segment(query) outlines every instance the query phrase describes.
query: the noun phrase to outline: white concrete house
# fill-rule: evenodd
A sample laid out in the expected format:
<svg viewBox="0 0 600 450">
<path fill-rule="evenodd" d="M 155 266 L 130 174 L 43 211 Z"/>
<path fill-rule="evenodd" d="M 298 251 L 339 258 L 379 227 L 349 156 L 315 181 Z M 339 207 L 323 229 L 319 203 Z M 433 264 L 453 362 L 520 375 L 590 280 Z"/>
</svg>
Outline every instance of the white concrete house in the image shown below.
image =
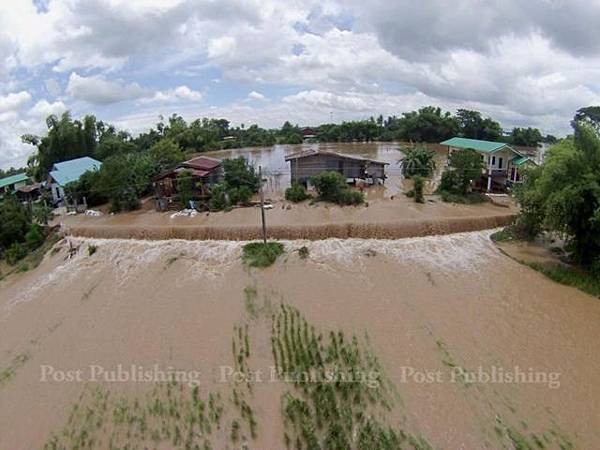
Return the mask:
<svg viewBox="0 0 600 450">
<path fill-rule="evenodd" d="M 519 172 L 524 167 L 530 164 L 538 165 L 533 159 L 519 152 L 506 143 L 455 137 L 439 143 L 448 147 L 448 156 L 453 150 L 464 149 L 470 149 L 474 150 L 480 154 L 484 162 L 485 166 L 482 175 L 486 180 L 487 186 L 487 192 L 491 191 L 494 183 L 504 186 L 510 186 L 511 184 L 520 182 L 522 178 Z"/>
</svg>

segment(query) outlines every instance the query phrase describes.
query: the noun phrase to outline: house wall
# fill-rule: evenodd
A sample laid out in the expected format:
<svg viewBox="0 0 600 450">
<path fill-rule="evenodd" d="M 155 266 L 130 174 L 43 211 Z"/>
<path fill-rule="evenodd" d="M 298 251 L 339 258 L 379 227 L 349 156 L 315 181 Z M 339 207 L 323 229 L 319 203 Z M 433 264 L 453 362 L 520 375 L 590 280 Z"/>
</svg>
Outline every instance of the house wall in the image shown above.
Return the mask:
<svg viewBox="0 0 600 450">
<path fill-rule="evenodd" d="M 507 170 L 509 165 L 510 160 L 514 157 L 514 152 L 507 150 L 501 150 L 490 154 L 486 154 L 484 159 L 486 167 L 490 167 L 494 170 Z"/>
<path fill-rule="evenodd" d="M 292 183 L 299 182 L 305 182 L 311 177 L 326 171 L 335 171 L 340 173 L 347 178 L 360 178 L 365 176 L 365 169 L 368 174 L 376 177 L 383 178 L 384 174 L 384 165 L 368 162 L 344 158 L 331 155 L 313 155 L 307 157 L 290 160 L 291 179 Z"/>
<path fill-rule="evenodd" d="M 53 203 L 57 204 L 63 201 L 64 201 L 65 195 L 64 189 L 57 183 L 53 181 L 49 184 L 50 190 L 52 195 Z"/>
</svg>

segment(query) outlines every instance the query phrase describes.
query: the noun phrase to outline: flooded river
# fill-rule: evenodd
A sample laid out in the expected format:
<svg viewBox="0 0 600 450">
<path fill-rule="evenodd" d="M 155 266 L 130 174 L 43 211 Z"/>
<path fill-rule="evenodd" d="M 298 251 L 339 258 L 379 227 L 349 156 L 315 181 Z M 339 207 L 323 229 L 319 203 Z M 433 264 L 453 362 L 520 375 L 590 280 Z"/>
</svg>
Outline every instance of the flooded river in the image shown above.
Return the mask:
<svg viewBox="0 0 600 450">
<path fill-rule="evenodd" d="M 330 330 L 342 330 L 348 341 L 353 334 L 378 357 L 378 368 L 393 386 L 394 402 L 385 413 L 373 413 L 372 417 L 440 449 L 563 448 L 595 449 L 600 441 L 600 359 L 596 350 L 600 339 L 600 301 L 576 290 L 555 283 L 500 253 L 489 239 L 490 231 L 396 240 L 357 239 L 284 242 L 286 252 L 270 269 L 250 270 L 240 265 L 241 242 L 228 241 L 146 241 L 67 238 L 37 269 L 0 282 L 0 372 L 12 375 L 0 378 L 0 449 L 39 448 L 55 433 L 63 439 L 82 431 L 97 439 L 91 448 L 108 448 L 108 435 L 116 442 L 157 446 L 137 425 L 126 430 L 118 419 L 127 405 L 143 410 L 150 383 L 89 379 L 88 367 L 168 367 L 200 373 L 199 395 L 220 391 L 222 423 L 202 436 L 216 448 L 233 448 L 247 438 L 250 449 L 282 449 L 291 425 L 283 419 L 282 403 L 286 392 L 303 393 L 281 379 L 255 379 L 234 391 L 218 377 L 240 344 L 236 337 L 244 335 L 250 349 L 242 363 L 267 372 L 273 362 L 271 343 L 277 311 L 290 307 L 326 337 Z M 231 432 L 240 394 L 250 407 L 256 422 L 255 438 L 243 423 L 236 445 Z M 83 380 L 42 379 L 43 367 L 59 371 L 83 369 Z M 101 385 L 109 396 L 89 402 L 81 393 Z M 69 417 L 75 403 L 93 418 Z M 142 413 L 145 426 L 151 427 L 156 408 L 148 406 L 150 413 Z M 164 428 L 178 420 L 170 416 L 156 425 Z M 185 448 L 172 443 L 173 436 L 159 448 Z M 300 247 L 308 257 L 300 258 Z"/>
<path fill-rule="evenodd" d="M 219 159 L 243 156 L 247 159 L 256 167 L 261 166 L 268 180 L 266 194 L 274 198 L 282 197 L 286 188 L 290 186 L 290 164 L 284 160 L 286 156 L 295 153 L 312 149 L 335 152 L 363 157 L 389 163 L 385 170 L 388 177 L 384 186 L 370 189 L 366 192 L 367 199 L 388 198 L 396 195 L 406 189 L 400 168 L 399 162 L 403 156 L 402 150 L 411 144 L 405 143 L 378 143 L 321 143 L 294 145 L 277 145 L 270 147 L 257 147 L 209 152 L 205 154 Z M 437 169 L 433 180 L 439 179 L 445 158 L 445 148 L 438 145 L 426 144 L 437 153 Z"/>
</svg>

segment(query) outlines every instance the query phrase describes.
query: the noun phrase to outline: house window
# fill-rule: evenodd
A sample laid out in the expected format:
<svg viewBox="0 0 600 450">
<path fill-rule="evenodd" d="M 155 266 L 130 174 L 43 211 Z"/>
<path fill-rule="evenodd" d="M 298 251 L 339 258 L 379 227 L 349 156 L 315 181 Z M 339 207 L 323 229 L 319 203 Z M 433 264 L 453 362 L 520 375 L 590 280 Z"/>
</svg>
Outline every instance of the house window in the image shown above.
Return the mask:
<svg viewBox="0 0 600 450">
<path fill-rule="evenodd" d="M 59 187 L 58 186 L 54 189 L 56 189 L 56 198 L 59 199 L 61 198 L 60 191 Z"/>
<path fill-rule="evenodd" d="M 492 160 L 491 165 L 494 166 L 496 162 L 496 160 L 495 156 L 492 156 Z"/>
<path fill-rule="evenodd" d="M 499 157 L 498 161 L 498 165 L 499 169 L 502 169 L 503 165 L 503 158 L 501 157 Z"/>
</svg>

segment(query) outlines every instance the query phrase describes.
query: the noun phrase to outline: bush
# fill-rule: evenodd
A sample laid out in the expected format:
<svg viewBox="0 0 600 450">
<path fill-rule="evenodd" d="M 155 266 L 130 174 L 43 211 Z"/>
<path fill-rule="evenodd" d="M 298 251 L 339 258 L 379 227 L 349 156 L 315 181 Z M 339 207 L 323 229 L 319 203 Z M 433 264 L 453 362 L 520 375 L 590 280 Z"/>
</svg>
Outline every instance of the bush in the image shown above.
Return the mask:
<svg viewBox="0 0 600 450">
<path fill-rule="evenodd" d="M 343 190 L 338 194 L 336 203 L 343 205 L 361 205 L 364 201 L 364 196 L 362 192 L 351 190 L 347 188 Z"/>
<path fill-rule="evenodd" d="M 27 247 L 31 250 L 33 250 L 41 246 L 44 241 L 44 237 L 42 228 L 40 225 L 32 223 L 28 231 L 25 236 L 25 242 Z"/>
<path fill-rule="evenodd" d="M 307 246 L 303 246 L 298 249 L 298 253 L 301 259 L 306 259 L 309 255 L 309 250 Z"/>
<path fill-rule="evenodd" d="M 416 176 L 413 176 L 414 188 L 413 186 L 415 202 L 420 203 L 424 203 L 424 198 L 423 194 L 424 186 L 424 178 L 418 175 L 414 175 Z"/>
<path fill-rule="evenodd" d="M 15 242 L 7 249 L 4 256 L 8 264 L 15 265 L 16 263 L 27 255 L 27 249 L 21 243 Z"/>
<path fill-rule="evenodd" d="M 231 205 L 242 204 L 248 204 L 252 198 L 253 192 L 249 186 L 241 185 L 243 186 L 229 188 L 228 192 L 229 198 L 229 202 Z"/>
<path fill-rule="evenodd" d="M 293 183 L 291 187 L 287 188 L 285 191 L 285 199 L 289 201 L 297 203 L 305 200 L 310 197 L 306 191 L 305 187 L 299 183 Z"/>
<path fill-rule="evenodd" d="M 342 205 L 356 205 L 364 202 L 364 197 L 362 193 L 357 191 L 351 191 L 348 186 L 345 179 L 340 173 L 332 171 L 327 171 L 311 178 L 311 182 L 315 187 L 319 195 L 320 200 L 328 201 Z"/>
<path fill-rule="evenodd" d="M 267 267 L 271 265 L 276 261 L 277 257 L 284 253 L 284 249 L 283 244 L 276 242 L 270 242 L 265 244 L 262 242 L 251 242 L 243 246 L 242 253 L 242 259 L 243 263 L 251 267 Z"/>
</svg>

